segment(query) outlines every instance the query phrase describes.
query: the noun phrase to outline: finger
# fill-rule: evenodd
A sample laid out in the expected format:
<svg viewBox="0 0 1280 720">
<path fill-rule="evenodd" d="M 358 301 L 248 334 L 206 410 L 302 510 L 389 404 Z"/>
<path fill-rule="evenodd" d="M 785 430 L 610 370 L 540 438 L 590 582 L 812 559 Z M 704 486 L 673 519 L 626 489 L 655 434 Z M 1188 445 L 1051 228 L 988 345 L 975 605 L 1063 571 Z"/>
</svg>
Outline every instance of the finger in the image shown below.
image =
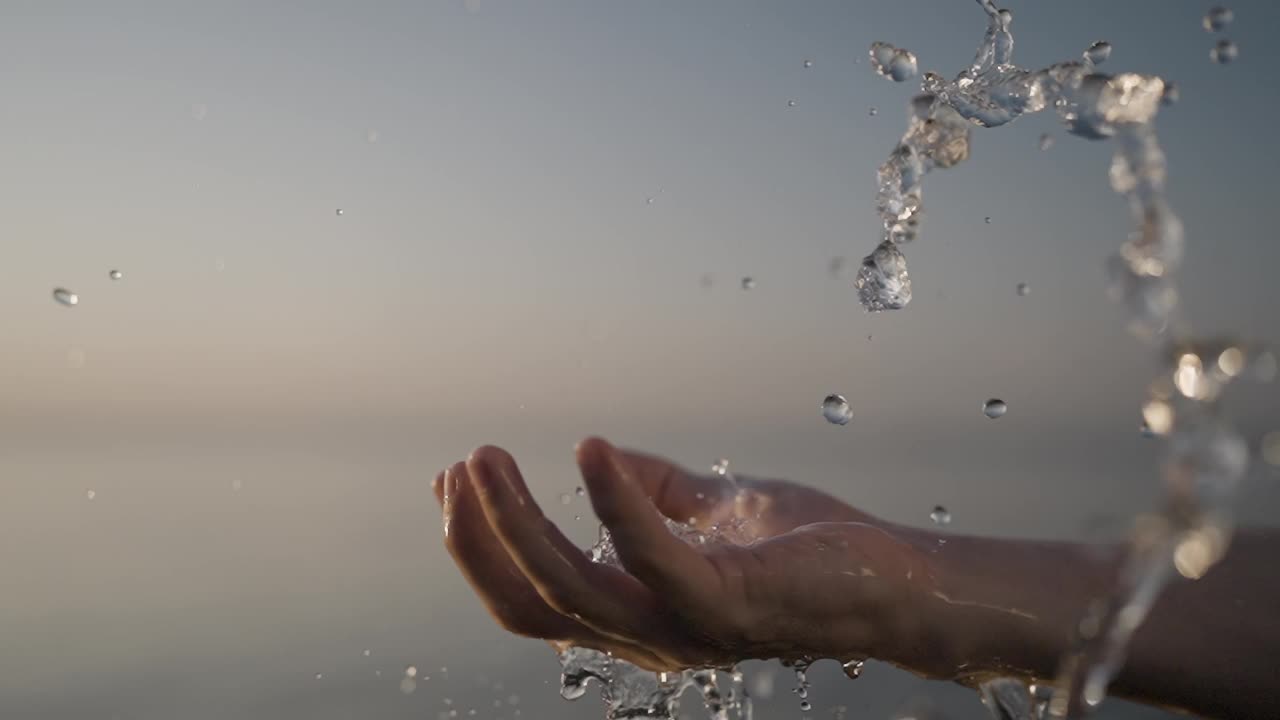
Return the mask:
<svg viewBox="0 0 1280 720">
<path fill-rule="evenodd" d="M 656 667 L 662 664 L 656 656 L 640 647 L 611 640 L 549 607 L 514 563 L 488 524 L 474 489 L 470 488 L 465 463 L 458 463 L 448 471 L 449 508 L 452 518 L 446 546 L 458 566 L 486 607 L 504 629 L 517 634 L 562 642 L 608 652 Z M 442 476 L 438 485 L 443 493 L 446 484 Z"/>
<path fill-rule="evenodd" d="M 436 498 L 438 503 L 443 507 L 445 486 L 445 479 L 446 471 L 442 471 L 436 475 L 436 476 L 432 482 L 432 489 L 433 493 Z"/>
<path fill-rule="evenodd" d="M 632 478 L 630 468 L 608 442 L 592 437 L 578 446 L 578 461 L 596 513 L 610 532 L 619 557 L 627 570 L 647 586 L 662 593 L 667 601 L 687 611 L 713 607 L 721 590 L 715 567 L 691 546 L 671 533 L 640 485 Z"/>
<path fill-rule="evenodd" d="M 468 462 L 467 469 L 485 516 L 512 560 L 550 607 L 581 622 L 597 632 L 626 641 L 643 640 L 646 646 L 661 640 L 663 624 L 658 614 L 658 605 L 653 593 L 634 578 L 615 568 L 592 562 L 545 517 L 532 497 L 511 457 L 499 448 L 483 447 L 474 452 Z"/>
<path fill-rule="evenodd" d="M 688 522 L 692 519 L 695 524 L 720 521 L 717 510 L 731 510 L 732 506 L 721 502 L 733 492 L 730 485 L 724 478 L 692 474 L 666 459 L 638 452 L 616 449 L 618 455 L 634 480 L 662 514 L 678 522 Z"/>
</svg>

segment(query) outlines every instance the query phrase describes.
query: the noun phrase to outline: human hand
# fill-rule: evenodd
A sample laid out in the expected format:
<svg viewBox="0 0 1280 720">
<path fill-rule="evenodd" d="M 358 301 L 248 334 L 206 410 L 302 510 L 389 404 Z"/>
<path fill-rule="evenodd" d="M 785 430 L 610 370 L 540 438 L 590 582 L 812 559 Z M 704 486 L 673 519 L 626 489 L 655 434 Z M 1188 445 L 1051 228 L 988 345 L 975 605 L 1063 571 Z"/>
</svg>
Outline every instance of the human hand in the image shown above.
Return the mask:
<svg viewBox="0 0 1280 720">
<path fill-rule="evenodd" d="M 920 651 L 919 606 L 928 601 L 930 573 L 925 555 L 893 533 L 893 528 L 815 490 L 779 481 L 739 480 L 736 486 L 725 478 L 693 475 L 660 458 L 617 450 L 603 440 L 589 439 L 578 446 L 577 458 L 594 510 L 611 534 L 622 568 L 593 562 L 541 513 L 510 454 L 496 447 L 483 447 L 436 478 L 435 491 L 442 504 L 446 547 L 483 602 L 503 627 L 517 634 L 604 651 L 652 671 L 727 665 L 749 658 L 835 657 L 843 660 L 874 656 L 893 660 L 896 651 Z M 694 547 L 669 532 L 660 514 L 704 528 L 735 518 L 751 542 L 744 545 L 713 541 Z"/>
</svg>

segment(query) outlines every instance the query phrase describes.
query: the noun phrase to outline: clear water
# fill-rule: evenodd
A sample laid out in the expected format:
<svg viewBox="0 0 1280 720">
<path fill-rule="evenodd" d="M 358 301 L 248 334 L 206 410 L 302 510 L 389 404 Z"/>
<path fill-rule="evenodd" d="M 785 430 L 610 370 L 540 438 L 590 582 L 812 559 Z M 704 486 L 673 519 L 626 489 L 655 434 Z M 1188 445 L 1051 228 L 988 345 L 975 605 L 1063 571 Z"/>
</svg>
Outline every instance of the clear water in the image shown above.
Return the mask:
<svg viewBox="0 0 1280 720">
<path fill-rule="evenodd" d="M 67 289 L 59 287 L 53 290 L 52 295 L 55 301 L 65 306 L 76 306 L 79 302 L 79 298 L 77 294 Z"/>
<path fill-rule="evenodd" d="M 1008 410 L 1008 405 L 1002 400 L 993 398 L 986 401 L 983 406 L 983 414 L 990 419 L 997 419 L 1004 416 Z"/>
<path fill-rule="evenodd" d="M 846 425 L 852 420 L 853 414 L 852 409 L 847 401 L 843 396 L 836 394 L 827 395 L 822 404 L 822 412 L 825 419 L 830 423 L 837 425 Z"/>
</svg>

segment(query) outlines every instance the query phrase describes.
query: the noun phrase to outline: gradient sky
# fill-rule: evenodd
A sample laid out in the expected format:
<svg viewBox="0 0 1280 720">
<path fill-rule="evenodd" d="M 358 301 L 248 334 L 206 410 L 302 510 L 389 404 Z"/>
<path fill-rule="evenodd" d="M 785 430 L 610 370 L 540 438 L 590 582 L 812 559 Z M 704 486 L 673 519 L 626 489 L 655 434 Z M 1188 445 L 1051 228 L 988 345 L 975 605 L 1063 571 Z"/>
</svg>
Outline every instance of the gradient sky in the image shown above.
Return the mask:
<svg viewBox="0 0 1280 720">
<path fill-rule="evenodd" d="M 1128 210 L 1105 181 L 1110 147 L 1066 136 L 1048 114 L 974 133 L 970 160 L 926 178 L 924 232 L 907 250 L 916 300 L 899 313 L 863 314 L 850 281 L 826 272 L 831 257 L 861 258 L 878 240 L 873 174 L 902 133 L 913 83 L 891 84 L 867 68 L 866 47 L 880 39 L 914 50 L 921 68 L 950 76 L 970 62 L 986 21 L 972 0 L 751 1 L 493 0 L 10 1 L 0 4 L 0 127 L 4 129 L 0 218 L 8 276 L 0 295 L 0 716 L 7 718 L 223 718 L 434 717 L 445 697 L 470 699 L 485 717 L 510 716 L 490 702 L 518 691 L 528 717 L 599 717 L 595 704 L 561 705 L 548 652 L 492 628 L 441 550 L 428 478 L 482 442 L 515 450 L 552 513 L 585 542 L 594 526 L 555 500 L 575 485 L 568 448 L 592 432 L 702 467 L 725 455 L 739 470 L 815 483 L 894 521 L 924 522 L 936 502 L 952 508 L 957 532 L 1070 537 L 1122 532 L 1130 513 L 1155 503 L 1157 445 L 1137 437 L 1138 409 L 1156 365 L 1104 292 L 1103 262 L 1129 232 Z M 1212 65 L 1201 1 L 1013 2 L 1016 62 L 1032 68 L 1073 57 L 1098 38 L 1116 46 L 1104 70 L 1155 72 L 1180 84 L 1183 100 L 1159 117 L 1173 199 L 1189 241 L 1181 281 L 1186 315 L 1199 332 L 1280 342 L 1274 203 L 1280 7 L 1266 0 L 1233 3 L 1238 62 Z M 973 695 L 879 668 L 883 680 L 854 686 L 820 675 L 817 709 L 843 702 L 880 718 L 918 694 L 948 698 L 948 717 L 980 717 Z M 1244 387 L 1230 401 L 1251 437 L 1280 426 L 1280 388 Z M 1243 516 L 1260 523 L 1280 509 L 1279 473 L 1261 469 L 1246 486 Z M 408 662 L 454 669 L 403 698 L 391 678 Z M 855 420 L 843 429 L 823 423 L 818 405 L 832 391 L 850 398 Z M 1006 399 L 1010 414 L 994 424 L 980 414 L 988 396 Z M 59 285 L 80 293 L 78 307 L 59 307 L 49 295 Z M 1052 150 L 1036 149 L 1041 132 L 1058 137 Z M 372 647 L 383 678 L 358 653 Z"/>
</svg>

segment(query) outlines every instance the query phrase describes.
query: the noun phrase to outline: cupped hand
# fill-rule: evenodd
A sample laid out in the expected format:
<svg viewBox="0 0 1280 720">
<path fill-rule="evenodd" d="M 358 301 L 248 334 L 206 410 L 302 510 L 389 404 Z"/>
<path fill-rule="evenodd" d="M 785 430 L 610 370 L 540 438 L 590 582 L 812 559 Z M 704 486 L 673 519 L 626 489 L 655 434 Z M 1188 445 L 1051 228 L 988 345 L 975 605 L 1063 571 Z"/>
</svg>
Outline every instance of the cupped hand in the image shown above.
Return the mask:
<svg viewBox="0 0 1280 720">
<path fill-rule="evenodd" d="M 517 634 L 604 651 L 653 671 L 728 665 L 748 658 L 891 657 L 888 648 L 916 646 L 922 638 L 912 609 L 927 593 L 929 571 L 926 557 L 894 533 L 892 528 L 819 491 L 780 481 L 737 479 L 691 474 L 660 458 L 619 450 L 599 438 L 580 443 L 576 457 L 595 512 L 611 534 L 622 568 L 594 562 L 541 513 L 511 455 L 496 447 L 483 446 L 436 478 L 435 491 L 442 504 L 446 547 L 483 602 L 503 627 Z M 731 520 L 747 536 L 746 544 L 712 541 L 694 546 L 671 534 L 661 516 L 707 528 Z"/>
</svg>

